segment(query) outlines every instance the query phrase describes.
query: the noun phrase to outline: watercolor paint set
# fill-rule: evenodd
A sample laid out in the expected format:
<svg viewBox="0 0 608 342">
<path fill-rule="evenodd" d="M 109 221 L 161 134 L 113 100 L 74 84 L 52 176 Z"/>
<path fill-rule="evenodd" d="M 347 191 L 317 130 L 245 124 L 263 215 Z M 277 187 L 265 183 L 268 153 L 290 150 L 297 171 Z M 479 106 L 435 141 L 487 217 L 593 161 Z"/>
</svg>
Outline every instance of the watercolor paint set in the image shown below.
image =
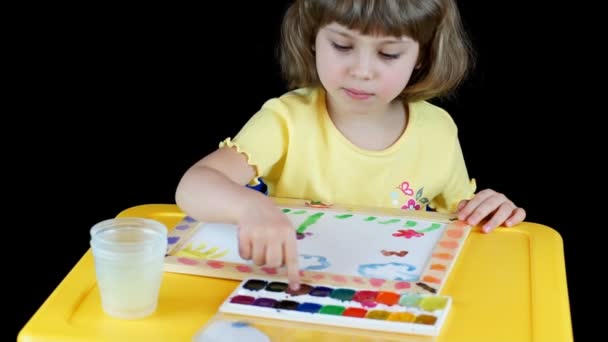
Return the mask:
<svg viewBox="0 0 608 342">
<path fill-rule="evenodd" d="M 307 323 L 329 326 L 406 334 L 438 336 L 451 307 L 451 298 L 447 296 L 406 292 L 382 291 L 351 287 L 341 287 L 333 285 L 313 284 L 303 283 L 298 291 L 292 291 L 286 283 L 274 279 L 250 278 L 244 280 L 222 304 L 218 311 L 222 313 L 260 317 L 277 320 Z"/>
</svg>

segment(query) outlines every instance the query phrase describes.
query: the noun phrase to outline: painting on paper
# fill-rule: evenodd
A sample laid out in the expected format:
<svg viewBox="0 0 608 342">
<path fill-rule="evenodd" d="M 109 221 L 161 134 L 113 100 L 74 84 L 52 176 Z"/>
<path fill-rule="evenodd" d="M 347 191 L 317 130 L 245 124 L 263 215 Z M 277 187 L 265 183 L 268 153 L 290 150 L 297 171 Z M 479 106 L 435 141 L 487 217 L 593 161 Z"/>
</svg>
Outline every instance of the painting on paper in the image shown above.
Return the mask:
<svg viewBox="0 0 608 342">
<path fill-rule="evenodd" d="M 300 205 L 290 205 L 278 203 L 293 224 L 297 238 L 300 271 L 303 275 L 318 280 L 325 277 L 336 282 L 353 283 L 371 282 L 381 286 L 386 283 L 397 288 L 407 288 L 417 283 L 428 289 L 438 290 L 450 269 L 468 231 L 468 226 L 446 218 L 417 216 L 412 212 L 394 212 Z M 237 279 L 241 279 L 253 272 L 268 275 L 284 276 L 286 270 L 258 267 L 250 260 L 244 260 L 239 256 L 237 226 L 228 224 L 198 222 L 187 217 L 174 230 L 169 239 L 170 248 L 167 261 L 167 271 L 195 273 Z"/>
</svg>

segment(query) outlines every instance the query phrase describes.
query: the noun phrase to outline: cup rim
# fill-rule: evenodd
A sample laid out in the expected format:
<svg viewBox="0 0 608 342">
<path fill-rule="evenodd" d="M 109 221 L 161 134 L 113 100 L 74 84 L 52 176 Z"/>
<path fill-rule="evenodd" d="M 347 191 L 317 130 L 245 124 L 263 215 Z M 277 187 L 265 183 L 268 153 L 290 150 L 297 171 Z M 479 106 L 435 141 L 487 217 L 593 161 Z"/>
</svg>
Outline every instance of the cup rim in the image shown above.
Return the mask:
<svg viewBox="0 0 608 342">
<path fill-rule="evenodd" d="M 159 240 L 155 239 L 140 241 L 124 242 L 126 241 L 116 242 L 103 237 L 99 233 L 105 230 L 122 225 L 126 226 L 139 227 L 153 230 L 161 234 L 161 236 L 166 240 L 167 232 L 167 227 L 162 222 L 148 218 L 136 217 L 115 217 L 117 218 L 112 218 L 101 221 L 93 225 L 90 230 L 91 243 L 94 243 L 120 245 L 147 245 L 159 243 Z"/>
</svg>

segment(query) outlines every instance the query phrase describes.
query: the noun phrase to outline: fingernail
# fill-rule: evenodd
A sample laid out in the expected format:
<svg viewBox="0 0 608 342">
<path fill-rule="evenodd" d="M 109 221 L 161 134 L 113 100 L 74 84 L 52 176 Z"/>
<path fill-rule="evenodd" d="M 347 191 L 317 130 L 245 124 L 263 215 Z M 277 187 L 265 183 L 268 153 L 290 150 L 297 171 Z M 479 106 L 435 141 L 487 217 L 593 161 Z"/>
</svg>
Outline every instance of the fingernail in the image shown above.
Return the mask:
<svg viewBox="0 0 608 342">
<path fill-rule="evenodd" d="M 291 286 L 292 290 L 297 291 L 300 289 L 300 285 L 298 284 L 292 284 Z"/>
</svg>

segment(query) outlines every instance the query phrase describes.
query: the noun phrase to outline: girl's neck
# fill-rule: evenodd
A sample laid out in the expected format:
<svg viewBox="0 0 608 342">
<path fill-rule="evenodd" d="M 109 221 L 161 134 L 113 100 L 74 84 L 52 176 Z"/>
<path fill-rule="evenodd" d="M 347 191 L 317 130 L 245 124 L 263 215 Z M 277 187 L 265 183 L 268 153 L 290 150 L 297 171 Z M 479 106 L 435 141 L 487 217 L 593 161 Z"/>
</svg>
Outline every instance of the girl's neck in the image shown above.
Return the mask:
<svg viewBox="0 0 608 342">
<path fill-rule="evenodd" d="M 402 101 L 396 100 L 389 104 L 383 108 L 371 108 L 365 111 L 353 108 L 339 108 L 333 105 L 331 100 L 327 99 L 326 105 L 329 116 L 337 129 L 354 145 L 362 149 L 376 151 L 384 150 L 394 144 L 402 135 L 407 125 L 407 110 Z"/>
</svg>

